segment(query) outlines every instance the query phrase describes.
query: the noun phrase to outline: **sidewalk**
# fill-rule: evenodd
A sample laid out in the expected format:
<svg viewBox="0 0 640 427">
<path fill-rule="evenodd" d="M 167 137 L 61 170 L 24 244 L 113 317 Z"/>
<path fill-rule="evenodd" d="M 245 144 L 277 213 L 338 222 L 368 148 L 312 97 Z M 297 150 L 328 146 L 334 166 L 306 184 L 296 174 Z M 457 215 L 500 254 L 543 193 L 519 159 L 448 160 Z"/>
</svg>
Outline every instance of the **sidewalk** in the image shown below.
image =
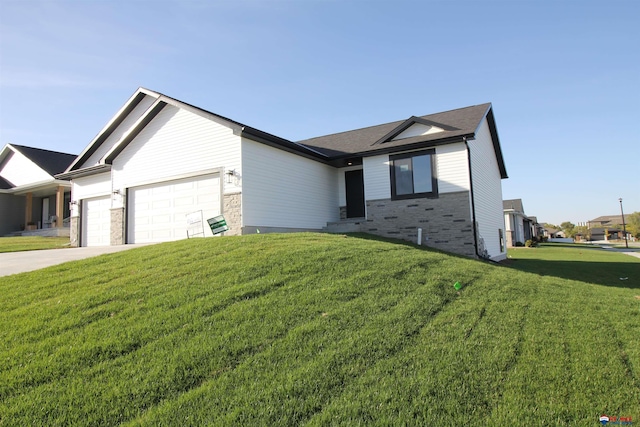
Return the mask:
<svg viewBox="0 0 640 427">
<path fill-rule="evenodd" d="M 147 244 L 129 244 L 125 245 L 110 246 L 57 249 L 0 253 L 0 277 L 25 272 L 32 271 L 66 262 L 88 258 L 104 254 L 117 252 L 143 246 Z"/>
</svg>

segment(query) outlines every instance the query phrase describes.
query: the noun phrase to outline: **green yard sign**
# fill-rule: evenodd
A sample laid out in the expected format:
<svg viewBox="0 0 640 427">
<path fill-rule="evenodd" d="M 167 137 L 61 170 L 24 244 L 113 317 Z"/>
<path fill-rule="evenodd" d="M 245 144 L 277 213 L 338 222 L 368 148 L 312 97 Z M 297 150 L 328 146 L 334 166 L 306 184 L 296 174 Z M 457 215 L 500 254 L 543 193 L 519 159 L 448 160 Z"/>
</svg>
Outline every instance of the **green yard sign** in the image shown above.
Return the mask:
<svg viewBox="0 0 640 427">
<path fill-rule="evenodd" d="M 214 217 L 207 220 L 213 234 L 215 235 L 226 231 L 230 229 L 228 227 L 223 215 L 219 215 L 219 216 Z"/>
</svg>

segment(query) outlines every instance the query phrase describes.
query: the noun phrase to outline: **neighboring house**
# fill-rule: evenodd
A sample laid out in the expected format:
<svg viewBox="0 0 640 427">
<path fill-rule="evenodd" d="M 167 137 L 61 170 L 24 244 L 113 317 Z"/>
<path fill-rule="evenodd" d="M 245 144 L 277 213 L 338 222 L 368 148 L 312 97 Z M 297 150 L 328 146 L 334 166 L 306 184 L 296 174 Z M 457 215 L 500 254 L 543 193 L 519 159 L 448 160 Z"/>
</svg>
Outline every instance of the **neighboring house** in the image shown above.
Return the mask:
<svg viewBox="0 0 640 427">
<path fill-rule="evenodd" d="M 623 224 L 623 220 L 622 215 L 609 215 L 607 216 L 601 216 L 594 219 L 588 221 L 588 228 L 601 227 L 614 227 L 619 226 Z M 630 219 L 630 215 L 624 215 L 624 220 L 627 224 Z"/>
<path fill-rule="evenodd" d="M 565 235 L 564 231 L 553 228 L 547 227 L 548 228 L 544 228 L 544 236 L 550 239 L 562 238 L 566 238 L 566 233 Z"/>
<path fill-rule="evenodd" d="M 527 240 L 534 240 L 543 234 L 543 228 L 538 222 L 536 217 L 527 217 L 524 211 L 523 204 L 521 199 L 503 200 L 503 207 L 507 246 L 510 247 L 519 246 L 523 246 Z"/>
<path fill-rule="evenodd" d="M 76 157 L 76 155 L 11 144 L 6 144 L 0 152 L 0 236 L 24 231 L 24 234 L 59 235 L 69 235 L 68 221 L 65 225 L 64 219 L 69 217 L 69 207 L 71 184 L 68 180 L 56 179 L 55 175 L 65 171 Z"/>
<path fill-rule="evenodd" d="M 609 215 L 607 216 L 601 216 L 588 221 L 589 236 L 591 241 L 617 240 L 621 240 L 625 239 L 624 231 L 622 226 L 623 224 L 623 220 L 622 215 Z M 628 223 L 631 215 L 624 215 L 624 222 Z M 631 239 L 631 233 L 627 230 L 627 239 Z"/>
<path fill-rule="evenodd" d="M 416 242 L 421 228 L 421 244 L 469 256 L 485 256 L 497 260 L 506 258 L 501 202 L 501 179 L 507 178 L 491 105 L 484 104 L 297 142 L 289 141 L 155 92 L 140 87 L 59 178 L 72 180 L 72 208 L 71 229 L 72 243 L 83 246 L 169 241 L 187 237 L 185 215 L 200 212 L 205 220 L 223 214 L 230 228 L 228 235 L 255 233 L 332 229 L 348 223 L 348 229 Z"/>
<path fill-rule="evenodd" d="M 533 234 L 535 238 L 540 238 L 543 236 L 544 232 L 544 226 L 538 222 L 537 217 L 535 216 L 530 216 L 529 219 L 531 220 L 533 229 Z"/>
</svg>

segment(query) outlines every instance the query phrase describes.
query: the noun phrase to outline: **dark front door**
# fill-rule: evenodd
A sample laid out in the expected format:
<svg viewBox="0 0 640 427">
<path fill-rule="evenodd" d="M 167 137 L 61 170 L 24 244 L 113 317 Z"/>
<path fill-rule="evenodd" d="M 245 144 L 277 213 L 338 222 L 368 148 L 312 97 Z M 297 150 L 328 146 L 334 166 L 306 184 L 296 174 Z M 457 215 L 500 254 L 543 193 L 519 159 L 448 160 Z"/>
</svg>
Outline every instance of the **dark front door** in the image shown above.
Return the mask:
<svg viewBox="0 0 640 427">
<path fill-rule="evenodd" d="M 354 218 L 365 217 L 365 202 L 364 191 L 363 170 L 356 170 L 352 171 L 346 171 L 345 174 L 346 196 L 347 218 Z"/>
</svg>

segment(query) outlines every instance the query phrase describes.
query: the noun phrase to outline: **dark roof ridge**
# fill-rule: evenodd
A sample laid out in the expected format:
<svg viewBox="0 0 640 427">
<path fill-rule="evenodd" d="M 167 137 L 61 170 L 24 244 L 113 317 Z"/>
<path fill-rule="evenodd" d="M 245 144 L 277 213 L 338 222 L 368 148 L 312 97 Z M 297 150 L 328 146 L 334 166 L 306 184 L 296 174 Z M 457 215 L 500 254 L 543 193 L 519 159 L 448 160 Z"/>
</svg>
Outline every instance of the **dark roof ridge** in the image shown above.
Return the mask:
<svg viewBox="0 0 640 427">
<path fill-rule="evenodd" d="M 36 150 L 53 153 L 67 155 L 76 156 L 76 154 L 69 153 L 53 150 L 46 149 L 35 147 L 31 147 L 12 143 L 11 142 L 11 146 L 19 149 L 20 148 L 31 150 Z"/>
<path fill-rule="evenodd" d="M 475 108 L 481 106 L 485 106 L 489 107 L 493 104 L 489 103 L 485 103 L 466 106 L 452 109 L 444 111 L 435 112 L 424 115 L 418 116 L 412 115 L 407 118 L 379 124 L 375 125 L 366 126 L 359 128 L 346 130 L 303 139 L 297 142 L 310 141 L 315 139 L 338 135 L 346 133 L 355 132 L 378 127 L 381 126 L 388 126 L 394 124 L 398 126 L 414 118 L 425 119 L 430 116 L 444 114 L 466 109 Z M 434 119 L 430 121 L 436 122 Z M 445 124 L 439 124 L 442 125 L 448 126 Z"/>
<path fill-rule="evenodd" d="M 167 95 L 163 93 L 155 91 L 141 87 L 140 89 L 149 90 L 147 91 L 153 92 L 162 97 L 187 106 L 218 117 L 229 122 L 242 127 L 250 127 L 250 126 L 229 118 L 213 112 L 209 110 L 205 109 L 178 99 Z"/>
<path fill-rule="evenodd" d="M 65 153 L 44 149 L 11 144 L 9 144 L 19 152 L 39 167 L 50 175 L 53 176 L 66 170 L 67 168 L 77 156 L 73 154 Z"/>
</svg>

